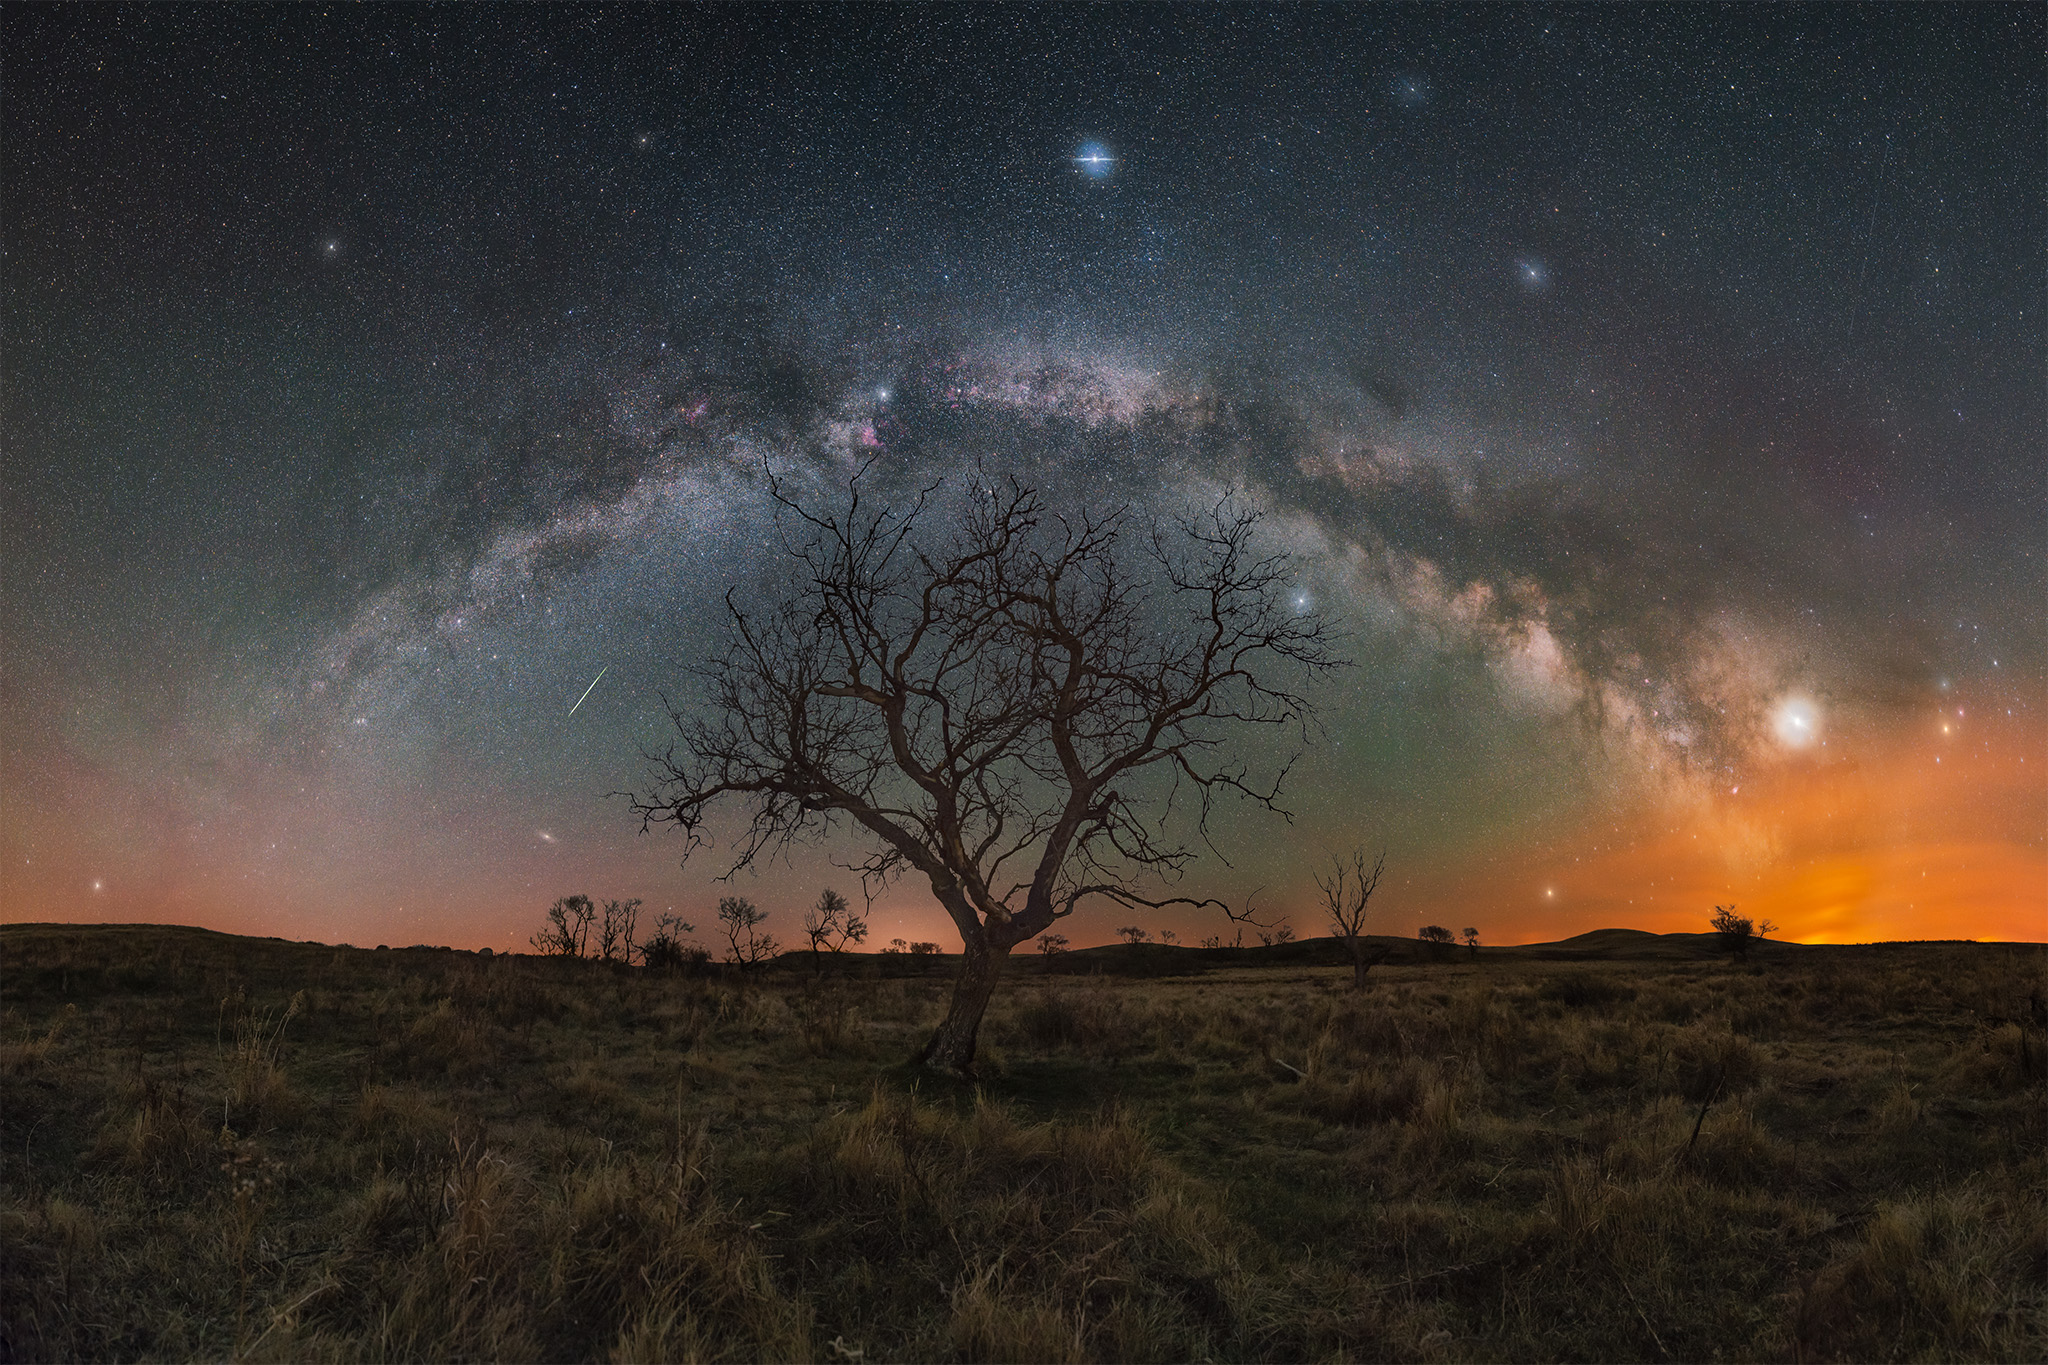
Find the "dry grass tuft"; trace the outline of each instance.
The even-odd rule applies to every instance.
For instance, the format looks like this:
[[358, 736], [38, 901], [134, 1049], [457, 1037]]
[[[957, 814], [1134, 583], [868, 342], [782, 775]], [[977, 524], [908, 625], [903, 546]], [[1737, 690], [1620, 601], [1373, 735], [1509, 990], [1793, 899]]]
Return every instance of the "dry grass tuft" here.
[[[802, 1241], [808, 1289], [828, 1320], [864, 1304], [882, 1323], [916, 1324], [927, 1317], [920, 1305], [935, 1300], [947, 1304], [945, 1320], [871, 1341], [890, 1357], [1020, 1360], [1184, 1358], [1222, 1352], [1234, 1311], [1228, 1301], [1230, 1231], [1157, 1156], [1128, 1114], [1116, 1110], [1084, 1123], [1021, 1123], [1003, 1106], [978, 1101], [964, 1114], [878, 1091], [863, 1108], [831, 1121], [778, 1164], [795, 1174], [783, 1197], [792, 1220], [807, 1229]], [[894, 1310], [875, 1315], [878, 1298]]]
[[1843, 1251], [1807, 1283], [1797, 1299], [1793, 1332], [1802, 1360], [1920, 1359], [1933, 1357], [1996, 1360], [2037, 1359], [2048, 1302], [2048, 1210], [2038, 1196], [1996, 1199], [1973, 1181], [1939, 1194], [1885, 1202]]
[[222, 1000], [216, 1038], [226, 1082], [226, 1123], [260, 1124], [280, 1108], [296, 1102], [282, 1066], [285, 1030], [304, 1005], [304, 991], [296, 992], [282, 1011], [250, 1007], [244, 994], [239, 991]]
[[126, 1105], [112, 1110], [89, 1151], [89, 1160], [97, 1164], [113, 1164], [159, 1191], [182, 1185], [212, 1162], [219, 1146], [218, 1135], [183, 1087], [173, 1088], [156, 1079], [145, 1079], [126, 1097]]
[[1385, 1123], [1412, 1123], [1432, 1132], [1455, 1128], [1459, 1106], [1456, 1074], [1434, 1060], [1408, 1057], [1389, 1065], [1362, 1069], [1341, 1084], [1332, 1084], [1312, 1072], [1310, 1080], [1300, 1090], [1299, 1107], [1326, 1121], [1356, 1127]]
[[0, 1072], [10, 1075], [24, 1076], [33, 1074], [47, 1059], [59, 1037], [76, 1019], [76, 1006], [67, 1006], [64, 1012], [55, 1017], [41, 1036], [37, 1037], [24, 1025], [21, 1038], [0, 1042]]

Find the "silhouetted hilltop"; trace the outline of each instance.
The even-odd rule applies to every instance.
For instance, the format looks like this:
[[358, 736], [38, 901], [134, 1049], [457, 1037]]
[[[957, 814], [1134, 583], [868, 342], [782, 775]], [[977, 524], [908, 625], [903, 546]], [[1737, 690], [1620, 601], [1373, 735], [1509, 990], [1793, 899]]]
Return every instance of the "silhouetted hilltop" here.
[[[1659, 933], [1619, 927], [1589, 931], [1557, 942], [1523, 945], [1501, 949], [1503, 953], [1539, 959], [1626, 960], [1679, 960], [1729, 956], [1718, 933]], [[1751, 952], [1759, 955], [1798, 949], [1806, 946], [1775, 940], [1761, 940], [1751, 945]]]
[[[123, 983], [132, 986], [153, 975], [156, 958], [189, 954], [276, 966], [312, 955], [386, 950], [224, 933], [176, 925], [27, 923], [0, 926], [0, 946], [18, 969], [21, 952], [34, 944], [63, 941], [96, 954]], [[1351, 961], [1343, 942], [1331, 936], [1282, 943], [1208, 947], [1153, 943], [1103, 945], [1044, 954], [1027, 945], [1013, 952], [1006, 975], [1105, 975], [1140, 978], [1185, 976], [1220, 970], [1255, 968], [1296, 969], [1347, 967]], [[1733, 960], [1717, 933], [1660, 933], [1617, 927], [1590, 931], [1557, 942], [1496, 946], [1433, 945], [1411, 938], [1382, 935], [1361, 936], [1372, 951], [1386, 950], [1380, 966], [1448, 965], [1511, 961], [1660, 962]], [[781, 953], [770, 969], [777, 972], [880, 975], [886, 977], [952, 976], [959, 954], [827, 953], [818, 965], [806, 949]], [[1769, 961], [1826, 952], [1860, 952], [1908, 944], [1812, 945], [1766, 939], [1750, 946], [1752, 961]], [[468, 951], [418, 944], [388, 949], [394, 958]], [[18, 980], [0, 982], [0, 996], [21, 984]], [[67, 977], [78, 975], [78, 967], [67, 967]]]

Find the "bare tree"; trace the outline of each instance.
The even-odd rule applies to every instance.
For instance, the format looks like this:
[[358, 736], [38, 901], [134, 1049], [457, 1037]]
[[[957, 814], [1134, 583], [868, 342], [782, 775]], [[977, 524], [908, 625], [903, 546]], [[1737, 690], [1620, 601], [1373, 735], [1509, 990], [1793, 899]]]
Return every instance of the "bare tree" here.
[[1332, 853], [1329, 874], [1316, 873], [1316, 881], [1324, 899], [1333, 933], [1343, 942], [1354, 967], [1353, 989], [1364, 990], [1370, 968], [1387, 959], [1392, 949], [1385, 945], [1367, 945], [1362, 939], [1371, 900], [1382, 879], [1386, 857], [1383, 851], [1369, 860], [1364, 846], [1355, 848], [1348, 862]]
[[544, 927], [530, 938], [530, 943], [539, 954], [552, 956], [581, 957], [586, 950], [596, 909], [589, 896], [580, 894], [561, 898], [548, 909]]
[[604, 903], [597, 927], [599, 935], [599, 955], [603, 960], [630, 963], [635, 957], [637, 921], [641, 901], [636, 898], [622, 901], [609, 899]]
[[865, 919], [853, 913], [846, 899], [834, 890], [827, 888], [821, 894], [816, 904], [806, 911], [804, 925], [815, 969], [822, 974], [822, 951], [828, 949], [835, 953], [843, 953], [849, 945], [864, 942], [870, 932]]
[[758, 930], [768, 916], [743, 897], [725, 897], [720, 900], [716, 914], [728, 940], [727, 962], [744, 969], [749, 969], [769, 960], [776, 954], [779, 946], [774, 938]]
[[1151, 935], [1147, 929], [1139, 926], [1125, 926], [1117, 930], [1118, 935], [1124, 939], [1126, 943], [1134, 946], [1149, 941]]
[[909, 873], [923, 878], [960, 933], [964, 953], [948, 1013], [920, 1055], [925, 1065], [951, 1074], [971, 1073], [979, 1025], [1008, 953], [1096, 897], [1128, 907], [1228, 905], [1164, 893], [1206, 842], [1212, 798], [1229, 793], [1276, 811], [1280, 776], [1257, 778], [1226, 749], [1232, 735], [1256, 727], [1303, 725], [1307, 702], [1278, 678], [1337, 666], [1321, 618], [1290, 609], [1287, 558], [1259, 550], [1256, 513], [1231, 499], [1143, 534], [1127, 510], [1059, 517], [1015, 480], [975, 488], [961, 500], [950, 535], [914, 542], [923, 522], [940, 520], [935, 489], [876, 508], [855, 476], [843, 511], [814, 512], [771, 485], [798, 537], [789, 544], [794, 582], [765, 612], [754, 613], [729, 593], [727, 644], [699, 675], [706, 692], [698, 706], [667, 705], [679, 739], [654, 761], [655, 787], [632, 800], [644, 826], [671, 822], [699, 847], [710, 809], [727, 796], [745, 803], [749, 819], [731, 870], [797, 840], [856, 828], [870, 852], [855, 866], [871, 884]]
[[1068, 935], [1048, 932], [1040, 936], [1037, 941], [1040, 951], [1048, 958], [1067, 950], [1069, 943]]
[[1438, 925], [1425, 925], [1418, 930], [1418, 939], [1429, 947], [1432, 956], [1440, 960], [1455, 947], [1456, 937], [1449, 928]]
[[1735, 905], [1717, 906], [1710, 925], [1720, 936], [1723, 947], [1734, 953], [1739, 960], [1745, 961], [1750, 948], [1776, 930], [1777, 926], [1769, 921], [1756, 922], [1737, 914]]
[[1462, 938], [1472, 957], [1476, 959], [1478, 955], [1480, 946], [1480, 934], [1476, 927], [1467, 927], [1462, 932]]

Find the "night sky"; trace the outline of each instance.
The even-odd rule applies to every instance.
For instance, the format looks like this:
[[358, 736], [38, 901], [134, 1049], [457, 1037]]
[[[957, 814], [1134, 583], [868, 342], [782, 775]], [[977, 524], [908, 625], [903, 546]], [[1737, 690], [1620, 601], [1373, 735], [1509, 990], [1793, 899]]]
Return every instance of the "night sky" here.
[[[1064, 507], [1129, 502], [1144, 519], [1245, 489], [1357, 665], [1320, 690], [1322, 735], [1289, 781], [1294, 821], [1231, 813], [1187, 888], [1257, 902], [1318, 934], [1311, 866], [1360, 842], [1389, 853], [1377, 924], [1395, 934], [1432, 921], [1512, 943], [1615, 925], [1692, 931], [1729, 901], [1802, 939], [2048, 938], [2044, 195], [2048, 174], [2042, 6], [815, 9], [25, 6], [4, 9], [4, 450], [0, 450], [0, 919], [173, 922], [331, 942], [520, 947], [558, 895], [635, 896], [708, 924], [724, 864], [640, 827], [610, 790], [647, 785], [642, 757], [717, 635], [723, 593], [772, 590], [780, 542], [762, 470], [820, 498], [870, 456], [884, 488], [1012, 470]], [[786, 937], [822, 885], [858, 889], [823, 847], [736, 881]], [[875, 903], [875, 936], [956, 940], [927, 892], [902, 884]], [[1133, 914], [1100, 905], [1063, 926], [1077, 944], [1104, 941]], [[1224, 924], [1154, 915], [1192, 940]]]

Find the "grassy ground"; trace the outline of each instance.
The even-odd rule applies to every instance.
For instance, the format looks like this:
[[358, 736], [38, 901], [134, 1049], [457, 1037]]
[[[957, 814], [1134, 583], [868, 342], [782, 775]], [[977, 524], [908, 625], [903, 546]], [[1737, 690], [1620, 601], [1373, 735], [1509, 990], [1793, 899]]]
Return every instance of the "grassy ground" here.
[[745, 981], [433, 950], [361, 951], [153, 928], [11, 926], [0, 935], [0, 1358], [519, 1359], [2040, 1359], [2048, 1356], [2047, 1039], [2037, 1021], [2048, 959], [2040, 948], [1931, 945], [1780, 952], [1750, 965], [1692, 958], [1566, 962], [1501, 953], [1379, 968], [1362, 995], [1304, 944], [1286, 956], [1139, 953], [1127, 965], [1226, 964], [1197, 976], [1019, 975], [1001, 989], [984, 1035], [986, 1078], [971, 1094], [919, 1082], [900, 1066], [943, 1008], [945, 975], [870, 960], [818, 981], [798, 966]]

